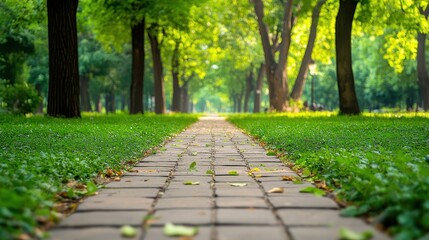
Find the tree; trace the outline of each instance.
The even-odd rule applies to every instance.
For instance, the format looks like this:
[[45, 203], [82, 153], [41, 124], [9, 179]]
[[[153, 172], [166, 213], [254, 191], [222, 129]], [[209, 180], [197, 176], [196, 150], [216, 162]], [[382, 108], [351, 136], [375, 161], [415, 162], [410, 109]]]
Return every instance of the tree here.
[[263, 82], [265, 68], [265, 64], [263, 63], [262, 62], [258, 70], [258, 74], [256, 84], [254, 98], [254, 107], [253, 112], [256, 113], [260, 112], [261, 98]]
[[[429, 111], [429, 76], [427, 68], [426, 53], [426, 34], [418, 31], [417, 41], [418, 39], [417, 60], [418, 82], [420, 93], [422, 99], [424, 111]], [[425, 8], [419, 7], [420, 14], [423, 15], [426, 20], [428, 19], [429, 11], [429, 3]]]
[[306, 49], [301, 64], [298, 75], [295, 82], [291, 95], [291, 99], [297, 100], [301, 99], [305, 83], [305, 80], [307, 75], [308, 67], [312, 59], [311, 57], [314, 46], [315, 40], [316, 40], [317, 28], [320, 12], [322, 8], [323, 4], [325, 4], [327, 0], [319, 0], [313, 10], [312, 19], [310, 30], [310, 33]]
[[359, 114], [360, 111], [355, 89], [354, 77], [352, 68], [351, 45], [351, 35], [353, 20], [358, 1], [352, 0], [340, 0], [340, 5], [336, 19], [336, 23], [335, 27], [336, 31], [336, 55], [337, 77], [339, 95], [340, 113], [343, 114], [352, 115]]
[[132, 77], [130, 89], [130, 100], [129, 113], [131, 114], [144, 113], [143, 106], [143, 97], [144, 75], [144, 61], [145, 57], [144, 42], [144, 37], [145, 23], [144, 18], [142, 20], [132, 27], [132, 63]]
[[152, 56], [154, 72], [154, 85], [155, 107], [155, 113], [160, 114], [165, 113], [165, 104], [164, 85], [163, 66], [161, 54], [161, 46], [159, 46], [163, 43], [159, 41], [158, 36], [159, 27], [157, 24], [153, 24], [148, 30], [148, 36], [150, 41]]
[[61, 1], [53, 0], [47, 0], [48, 20], [49, 57], [49, 82], [48, 105], [48, 114], [57, 117], [65, 117], [69, 118], [76, 117], [80, 117], [79, 94], [79, 80], [78, 57], [78, 46], [77, 35], [76, 16], [78, 0], [65, 0]]
[[269, 86], [270, 107], [277, 111], [285, 111], [289, 106], [289, 93], [287, 71], [287, 60], [290, 46], [292, 25], [292, 14], [293, 0], [284, 1], [281, 37], [281, 42], [278, 47], [279, 51], [278, 61], [275, 60], [274, 52], [276, 47], [275, 44], [271, 45], [269, 38], [269, 32], [264, 20], [264, 6], [261, 0], [253, 0], [254, 8], [257, 18], [259, 31], [262, 43], [264, 53], [266, 68], [266, 74]]

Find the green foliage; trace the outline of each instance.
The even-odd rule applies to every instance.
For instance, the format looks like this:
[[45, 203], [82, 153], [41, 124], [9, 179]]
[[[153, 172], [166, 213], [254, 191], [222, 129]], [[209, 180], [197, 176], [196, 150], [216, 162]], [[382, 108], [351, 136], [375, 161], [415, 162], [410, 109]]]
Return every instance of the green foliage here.
[[425, 159], [428, 154], [429, 136], [428, 114], [421, 114], [417, 118], [415, 114], [389, 115], [367, 115], [354, 117], [338, 116], [328, 113], [315, 114], [301, 113], [303, 114], [265, 115], [246, 115], [230, 116], [230, 121], [242, 128], [246, 129], [249, 133], [266, 143], [268, 147], [286, 154], [286, 159], [292, 163], [296, 169], [309, 169], [318, 178], [326, 181], [329, 186], [335, 189], [335, 193], [339, 198], [353, 203], [355, 207], [345, 210], [346, 215], [370, 214], [376, 222], [384, 224], [397, 239], [417, 239], [429, 231], [428, 221], [429, 197], [429, 169]]
[[[38, 116], [30, 117], [20, 117], [2, 114], [0, 118], [0, 179], [0, 239], [10, 239], [22, 232], [28, 233], [34, 236], [37, 224], [36, 219], [43, 216], [52, 217], [54, 213], [50, 211], [57, 193], [64, 192], [69, 198], [76, 198], [82, 194], [89, 195], [97, 191], [97, 187], [90, 180], [109, 169], [120, 170], [125, 162], [132, 161], [142, 157], [147, 150], [162, 143], [168, 136], [179, 131], [197, 119], [193, 116], [183, 116], [179, 115], [163, 116], [147, 115], [143, 116], [113, 115], [106, 116], [98, 115], [83, 115], [82, 119], [57, 119]], [[86, 191], [81, 193], [65, 185], [71, 181], [76, 181], [87, 185]]]
[[32, 113], [36, 108], [39, 104], [41, 100], [33, 86], [25, 83], [16, 83], [12, 85], [7, 84], [3, 86], [0, 86], [0, 107], [5, 108], [8, 112], [16, 114], [23, 114]]

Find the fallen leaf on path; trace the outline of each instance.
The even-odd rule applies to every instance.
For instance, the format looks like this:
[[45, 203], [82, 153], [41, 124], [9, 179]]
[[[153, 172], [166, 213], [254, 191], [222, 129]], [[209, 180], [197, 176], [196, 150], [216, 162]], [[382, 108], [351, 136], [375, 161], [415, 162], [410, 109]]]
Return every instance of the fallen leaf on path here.
[[123, 226], [122, 226], [120, 230], [121, 230], [121, 235], [124, 237], [128, 238], [132, 238], [136, 236], [137, 234], [137, 230], [133, 227], [129, 225], [125, 225]]
[[234, 176], [238, 176], [239, 175], [237, 171], [233, 170], [232, 170], [228, 172], [228, 174]]
[[163, 231], [166, 236], [175, 237], [190, 237], [196, 235], [198, 232], [198, 227], [188, 227], [181, 225], [175, 225], [171, 223], [166, 223], [164, 226]]
[[243, 187], [249, 185], [246, 183], [229, 183], [230, 186], [239, 187]]
[[197, 182], [190, 181], [186, 181], [182, 183], [185, 185], [200, 185], [200, 182], [196, 181]]
[[310, 187], [306, 187], [300, 190], [299, 192], [304, 193], [311, 193], [316, 196], [320, 197], [325, 195], [326, 193], [322, 190], [315, 187], [309, 186]]
[[213, 171], [209, 169], [209, 170], [206, 171], [206, 175], [207, 174], [213, 175], [215, 173]]
[[271, 189], [267, 192], [270, 193], [283, 193], [284, 192], [284, 188], [282, 187], [275, 187]]
[[259, 172], [261, 170], [259, 168], [255, 167], [256, 168], [252, 168], [252, 169], [248, 171], [251, 173], [255, 172]]
[[294, 176], [282, 176], [282, 180], [285, 181], [291, 181], [295, 184], [301, 184], [303, 183], [300, 177]]
[[353, 231], [346, 228], [341, 228], [339, 232], [340, 238], [342, 240], [368, 240], [373, 238], [373, 233], [370, 231], [366, 231], [359, 233]]
[[188, 170], [189, 172], [193, 171], [197, 171], [196, 164], [196, 162], [194, 161], [189, 165]]
[[122, 179], [120, 177], [116, 177], [112, 180], [116, 181], [120, 181]]

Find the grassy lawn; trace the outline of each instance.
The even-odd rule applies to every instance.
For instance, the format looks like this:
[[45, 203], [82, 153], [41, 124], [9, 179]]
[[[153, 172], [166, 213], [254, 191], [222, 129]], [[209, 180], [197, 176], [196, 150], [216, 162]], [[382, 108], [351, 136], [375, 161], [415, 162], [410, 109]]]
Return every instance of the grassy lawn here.
[[157, 116], [153, 115], [135, 116], [118, 114], [116, 115], [85, 115], [80, 119], [58, 119], [46, 117], [19, 117], [0, 114], [0, 239], [11, 239], [19, 233], [28, 233], [34, 237], [38, 233], [37, 225], [54, 220], [56, 214], [53, 210], [55, 202], [59, 200], [74, 199], [90, 194], [97, 190], [97, 186], [91, 181], [99, 175], [114, 175], [118, 173], [125, 167], [124, 163], [132, 161], [142, 157], [147, 150], [160, 144], [169, 136], [179, 132], [197, 119], [194, 115], [175, 115]]
[[429, 237], [429, 114], [420, 114], [417, 118], [415, 114], [387, 115], [340, 116], [330, 113], [302, 113], [295, 114], [230, 115], [229, 121], [242, 128], [265, 144], [269, 148], [284, 156], [284, 160], [291, 166], [297, 170], [302, 171], [309, 180], [324, 180], [329, 188], [333, 190], [339, 200], [353, 206], [343, 209], [343, 214], [356, 216], [365, 215], [375, 223], [383, 224], [396, 239], [417, 239], [422, 236]]

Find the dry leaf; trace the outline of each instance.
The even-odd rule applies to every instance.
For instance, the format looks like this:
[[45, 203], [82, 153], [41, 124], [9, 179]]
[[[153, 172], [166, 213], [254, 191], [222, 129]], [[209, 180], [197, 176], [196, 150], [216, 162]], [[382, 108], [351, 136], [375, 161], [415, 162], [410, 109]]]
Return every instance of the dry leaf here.
[[267, 192], [270, 193], [283, 193], [284, 192], [284, 188], [282, 187], [275, 187], [271, 189]]
[[230, 186], [239, 187], [243, 187], [249, 185], [246, 183], [229, 183]]
[[120, 177], [116, 177], [112, 180], [116, 181], [120, 181], [122, 179]]
[[110, 177], [114, 175], [114, 171], [113, 173], [112, 169], [108, 168], [106, 171], [106, 176]]
[[261, 170], [259, 168], [255, 167], [256, 168], [252, 168], [249, 172], [258, 172]]
[[297, 177], [293, 176], [283, 176], [281, 177], [283, 181], [293, 181], [297, 180]]

